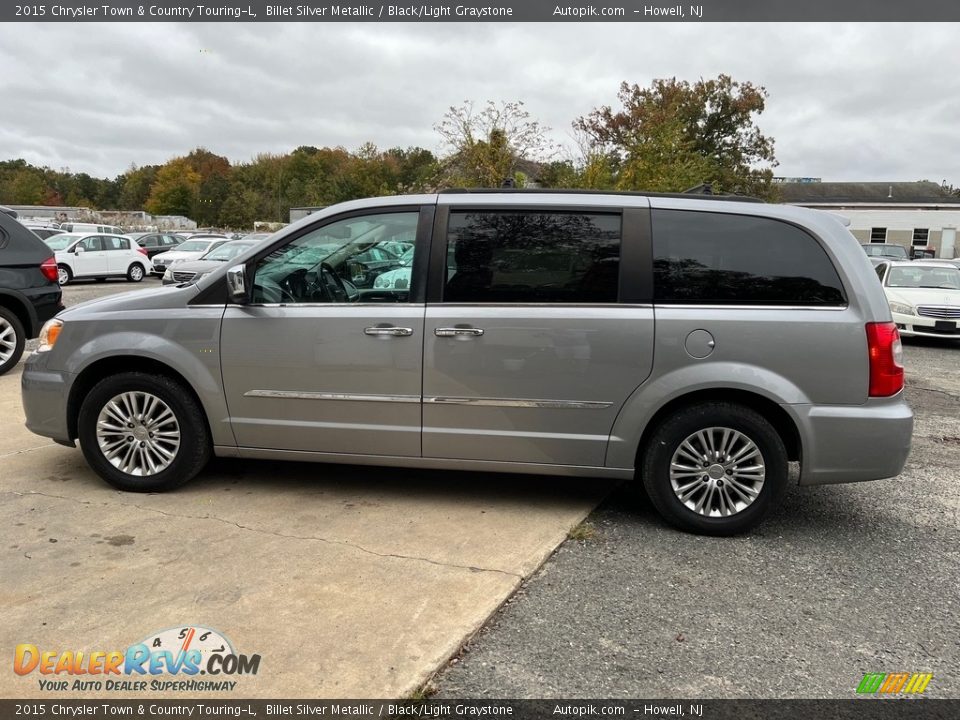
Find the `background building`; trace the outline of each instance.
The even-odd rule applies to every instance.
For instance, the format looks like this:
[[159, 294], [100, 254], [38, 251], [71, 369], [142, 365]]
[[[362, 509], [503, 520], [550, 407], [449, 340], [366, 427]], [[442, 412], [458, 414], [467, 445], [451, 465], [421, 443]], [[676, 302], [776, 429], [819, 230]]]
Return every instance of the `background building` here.
[[932, 248], [938, 257], [952, 258], [957, 255], [956, 233], [960, 223], [960, 197], [933, 182], [822, 182], [809, 178], [798, 181], [781, 177], [779, 184], [782, 202], [836, 213], [850, 221], [849, 229], [863, 243], [894, 243], [909, 248]]

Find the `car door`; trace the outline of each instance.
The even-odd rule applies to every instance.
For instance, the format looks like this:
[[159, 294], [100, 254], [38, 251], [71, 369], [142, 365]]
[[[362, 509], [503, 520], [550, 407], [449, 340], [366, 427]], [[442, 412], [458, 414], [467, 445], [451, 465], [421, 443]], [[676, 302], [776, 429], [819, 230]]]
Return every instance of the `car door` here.
[[107, 254], [103, 251], [102, 238], [98, 235], [92, 235], [83, 239], [75, 246], [73, 262], [74, 267], [73, 275], [77, 277], [101, 275], [109, 274]]
[[258, 449], [397, 456], [420, 456], [423, 319], [423, 288], [418, 275], [411, 288], [400, 290], [359, 290], [340, 273], [358, 253], [401, 235], [417, 234], [420, 248], [429, 240], [433, 208], [403, 207], [360, 212], [323, 220], [279, 241], [247, 265], [252, 276], [252, 303], [226, 306], [220, 339], [222, 375], [234, 433], [239, 446]]
[[147, 235], [139, 237], [136, 241], [138, 245], [146, 250], [149, 258], [151, 258], [160, 251], [161, 237], [160, 235]]
[[650, 295], [649, 262], [640, 241], [649, 228], [647, 210], [598, 205], [579, 208], [475, 205], [477, 201], [467, 197], [460, 206], [438, 207], [425, 326], [423, 437], [424, 457], [603, 467], [612, 425], [625, 399], [648, 377], [652, 365], [654, 321]]
[[117, 275], [126, 273], [132, 259], [131, 250], [131, 241], [130, 239], [112, 235], [106, 235], [101, 237], [108, 268], [110, 274]]

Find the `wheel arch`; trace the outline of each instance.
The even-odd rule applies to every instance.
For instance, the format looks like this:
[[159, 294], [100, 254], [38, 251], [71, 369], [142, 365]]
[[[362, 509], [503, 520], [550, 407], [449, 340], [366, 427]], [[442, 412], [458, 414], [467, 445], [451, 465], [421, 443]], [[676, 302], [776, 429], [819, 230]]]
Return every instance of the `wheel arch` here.
[[24, 329], [27, 338], [35, 337], [39, 329], [35, 314], [32, 310], [32, 306], [24, 299], [12, 292], [0, 290], [0, 306], [5, 308], [15, 315], [20, 322]]
[[77, 375], [70, 388], [67, 405], [67, 420], [69, 437], [75, 440], [78, 436], [78, 422], [81, 406], [84, 399], [98, 382], [109, 376], [121, 373], [136, 372], [165, 376], [181, 385], [193, 398], [203, 411], [204, 418], [210, 438], [214, 437], [206, 405], [193, 385], [183, 374], [168, 364], [154, 358], [139, 356], [117, 355], [102, 358], [90, 363]]
[[694, 391], [671, 399], [656, 410], [645, 425], [636, 448], [634, 467], [639, 468], [651, 436], [664, 419], [684, 408], [710, 403], [721, 402], [736, 404], [752, 409], [769, 421], [783, 441], [789, 461], [798, 461], [802, 459], [802, 441], [799, 429], [795, 421], [783, 407], [769, 398], [757, 393], [737, 388], [716, 387]]

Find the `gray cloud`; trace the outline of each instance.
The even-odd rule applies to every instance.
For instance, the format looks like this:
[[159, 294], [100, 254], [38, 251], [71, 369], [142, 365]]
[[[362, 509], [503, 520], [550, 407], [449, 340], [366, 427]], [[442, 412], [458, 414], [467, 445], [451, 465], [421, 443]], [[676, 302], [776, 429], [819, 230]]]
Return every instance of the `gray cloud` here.
[[439, 138], [432, 128], [448, 107], [466, 100], [523, 100], [530, 112], [551, 128], [556, 141], [571, 147], [570, 122], [600, 105], [614, 104], [621, 80], [646, 85], [654, 78], [675, 76], [690, 80], [724, 73], [765, 86], [771, 95], [759, 126], [776, 140], [778, 174], [812, 176], [835, 180], [947, 180], [960, 185], [960, 135], [954, 130], [960, 111], [959, 47], [950, 24], [344, 24], [50, 24], [0, 26], [0, 89], [4, 98], [0, 140], [0, 158], [22, 157], [34, 163], [112, 177], [133, 164], [159, 163], [200, 145], [240, 162], [262, 152], [285, 152], [301, 144], [356, 147], [369, 140], [382, 147], [420, 145], [437, 151]]

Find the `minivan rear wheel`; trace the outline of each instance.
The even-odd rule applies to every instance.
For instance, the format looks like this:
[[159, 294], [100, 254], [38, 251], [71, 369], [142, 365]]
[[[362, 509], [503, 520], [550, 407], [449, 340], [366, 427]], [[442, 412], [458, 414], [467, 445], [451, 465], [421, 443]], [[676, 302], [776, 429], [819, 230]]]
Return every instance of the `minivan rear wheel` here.
[[208, 462], [211, 453], [209, 433], [202, 408], [190, 392], [172, 379], [159, 375], [131, 372], [112, 376], [98, 382], [83, 400], [78, 419], [78, 432], [82, 450], [90, 466], [110, 484], [122, 490], [137, 492], [159, 492], [176, 488], [196, 476]]
[[669, 523], [683, 530], [700, 534], [725, 536], [743, 532], [757, 525], [781, 497], [786, 488], [789, 466], [785, 444], [772, 424], [756, 411], [738, 404], [718, 402], [688, 407], [670, 416], [655, 429], [646, 447], [640, 468], [643, 485], [654, 506]]
[[22, 324], [18, 317], [8, 308], [0, 307], [0, 375], [5, 373], [16, 365], [23, 353], [25, 342], [25, 332]]

